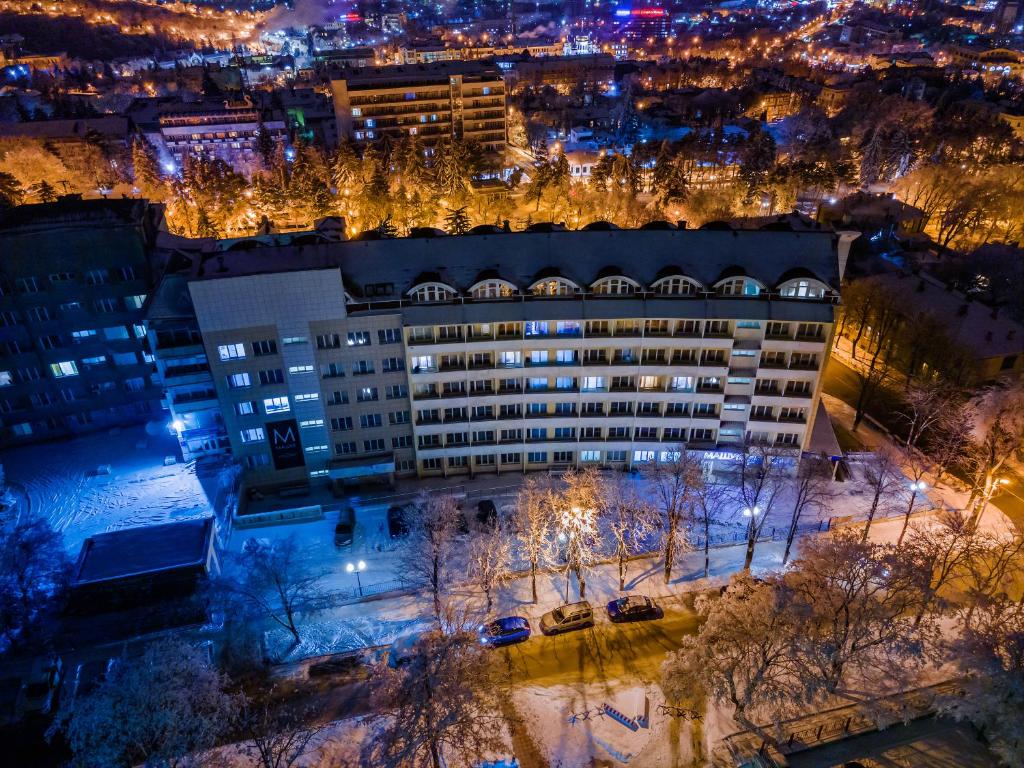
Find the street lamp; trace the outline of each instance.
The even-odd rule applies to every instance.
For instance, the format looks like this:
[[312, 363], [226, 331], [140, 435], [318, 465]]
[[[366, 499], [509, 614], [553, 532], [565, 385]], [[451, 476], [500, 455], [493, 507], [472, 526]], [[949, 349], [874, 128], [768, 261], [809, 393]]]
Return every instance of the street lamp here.
[[908, 527], [910, 517], [912, 513], [917, 494], [926, 490], [927, 484], [923, 481], [914, 481], [910, 483], [911, 493], [907, 510], [905, 514], [904, 524], [897, 542], [898, 546], [903, 540]]
[[362, 590], [360, 573], [366, 569], [366, 564], [363, 560], [359, 560], [355, 565], [351, 562], [346, 564], [345, 568], [346, 572], [351, 574], [354, 573], [357, 581], [359, 596], [363, 597], [363, 590]]

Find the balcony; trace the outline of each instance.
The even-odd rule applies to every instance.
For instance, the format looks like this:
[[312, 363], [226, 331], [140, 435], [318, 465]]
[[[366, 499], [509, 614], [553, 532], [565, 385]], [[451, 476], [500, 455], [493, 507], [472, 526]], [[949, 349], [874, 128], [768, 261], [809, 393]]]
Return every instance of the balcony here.
[[812, 361], [810, 362], [793, 362], [787, 367], [791, 370], [816, 371], [820, 368], [817, 361]]

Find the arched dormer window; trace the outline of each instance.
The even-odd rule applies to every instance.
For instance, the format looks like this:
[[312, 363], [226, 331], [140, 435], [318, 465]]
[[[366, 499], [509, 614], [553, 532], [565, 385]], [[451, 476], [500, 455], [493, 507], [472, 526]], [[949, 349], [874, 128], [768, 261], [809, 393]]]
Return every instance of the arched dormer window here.
[[517, 293], [517, 287], [508, 281], [497, 279], [489, 279], [480, 281], [471, 287], [469, 291], [471, 296], [478, 299], [501, 298], [511, 297]]
[[592, 289], [595, 294], [602, 295], [631, 295], [641, 288], [639, 283], [625, 276], [618, 275], [601, 278], [592, 284]]
[[763, 289], [762, 285], [754, 279], [747, 277], [732, 277], [721, 281], [715, 285], [715, 290], [719, 295], [728, 296], [743, 296], [754, 297], [759, 295]]
[[565, 296], [580, 292], [580, 288], [574, 283], [566, 278], [558, 277], [548, 277], [540, 280], [531, 285], [530, 289], [534, 296]]
[[809, 278], [802, 278], [787, 281], [779, 286], [779, 294], [784, 297], [807, 298], [812, 298], [817, 299], [824, 298], [830, 289], [827, 285], [817, 280]]
[[453, 287], [443, 283], [437, 282], [431, 282], [418, 284], [407, 293], [415, 301], [419, 303], [434, 303], [450, 301], [456, 296], [457, 292]]
[[695, 296], [700, 292], [701, 288], [697, 282], [691, 279], [681, 275], [667, 276], [655, 281], [651, 286], [654, 292], [660, 295], [679, 296]]

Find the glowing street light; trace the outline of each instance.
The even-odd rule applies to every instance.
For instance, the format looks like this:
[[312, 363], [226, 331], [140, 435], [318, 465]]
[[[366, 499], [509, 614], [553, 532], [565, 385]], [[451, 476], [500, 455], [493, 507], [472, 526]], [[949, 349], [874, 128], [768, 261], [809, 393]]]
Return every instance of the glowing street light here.
[[355, 575], [357, 582], [359, 596], [363, 597], [363, 590], [362, 590], [360, 573], [366, 570], [366, 563], [362, 560], [360, 560], [356, 563], [348, 562], [345, 567], [347, 573]]

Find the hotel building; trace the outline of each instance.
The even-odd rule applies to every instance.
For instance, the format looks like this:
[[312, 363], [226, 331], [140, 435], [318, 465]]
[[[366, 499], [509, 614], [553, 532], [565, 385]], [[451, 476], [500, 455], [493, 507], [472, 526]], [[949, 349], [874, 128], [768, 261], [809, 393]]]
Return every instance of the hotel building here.
[[505, 85], [500, 71], [493, 63], [474, 61], [442, 61], [431, 64], [390, 66], [358, 69], [342, 68], [332, 69], [329, 74], [339, 135], [348, 137], [358, 144], [371, 144], [385, 137], [394, 139], [415, 135], [428, 147], [443, 139], [476, 140], [487, 150], [502, 153], [506, 145]]
[[770, 231], [682, 230], [664, 224], [658, 229], [473, 234], [460, 237], [385, 239], [249, 248], [197, 256], [189, 269], [188, 285], [232, 452], [248, 467], [250, 485], [292, 485], [320, 479], [348, 482], [398, 474], [426, 476], [555, 469], [591, 465], [623, 468], [661, 459], [681, 444], [701, 453], [713, 470], [734, 464], [744, 443], [769, 443], [791, 449], [795, 457], [808, 448], [829, 346], [843, 265], [854, 233]]

